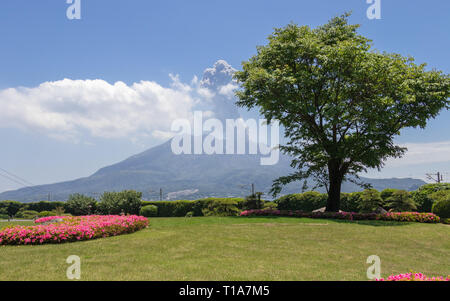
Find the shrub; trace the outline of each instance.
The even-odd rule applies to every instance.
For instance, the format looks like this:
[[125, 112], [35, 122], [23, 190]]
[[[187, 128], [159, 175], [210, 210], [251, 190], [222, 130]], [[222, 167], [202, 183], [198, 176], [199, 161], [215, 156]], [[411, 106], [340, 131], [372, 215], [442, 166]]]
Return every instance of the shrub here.
[[38, 201], [40, 202], [35, 202], [27, 203], [25, 206], [26, 210], [31, 210], [39, 212], [44, 211], [50, 211], [54, 210], [58, 207], [63, 207], [65, 206], [65, 202], [55, 201]]
[[450, 190], [441, 190], [433, 193], [429, 196], [433, 201], [433, 203], [450, 198]]
[[[186, 215], [189, 211], [194, 211], [194, 206], [196, 201], [180, 200], [175, 201], [148, 201], [144, 203], [147, 205], [153, 205], [157, 207], [157, 217], [182, 217]], [[202, 215], [200, 208], [200, 213], [195, 215]]]
[[219, 213], [220, 209], [206, 210], [211, 204], [212, 208], [217, 207], [219, 203], [223, 203], [228, 207], [230, 203], [238, 209], [244, 209], [245, 200], [241, 198], [204, 198], [206, 199], [192, 200], [161, 201], [143, 201], [142, 204], [145, 205], [154, 205], [158, 207], [158, 217], [182, 217], [187, 215], [191, 211], [193, 216], [202, 216], [206, 214], [211, 215], [218, 211]]
[[404, 190], [398, 190], [394, 192], [393, 192], [390, 197], [389, 197], [385, 200], [386, 202], [385, 206], [393, 211], [401, 212], [402, 211], [409, 211], [416, 210], [417, 208], [413, 200], [408, 192]]
[[377, 209], [383, 205], [383, 201], [378, 191], [374, 189], [366, 189], [361, 193], [359, 202], [358, 207], [360, 212], [365, 213], [375, 212]]
[[263, 207], [264, 201], [261, 200], [261, 197], [262, 193], [258, 193], [257, 191], [257, 193], [250, 195], [245, 198], [244, 204], [242, 209], [260, 209]]
[[17, 218], [29, 219], [33, 219], [38, 216], [39, 216], [39, 212], [32, 210], [20, 210], [16, 215]]
[[423, 212], [431, 212], [434, 201], [431, 196], [434, 193], [440, 191], [450, 191], [450, 183], [442, 183], [440, 184], [427, 184], [422, 186], [416, 191], [412, 192], [413, 199], [417, 205], [418, 211]]
[[340, 208], [342, 211], [351, 212], [358, 212], [359, 210], [359, 205], [362, 193], [363, 192], [355, 192], [351, 193], [341, 193]]
[[263, 207], [263, 209], [277, 209], [277, 204], [275, 202], [271, 201], [265, 201]]
[[299, 194], [291, 194], [283, 196], [273, 201], [277, 204], [277, 208], [281, 210], [293, 210], [312, 211], [319, 208], [326, 206], [327, 200], [327, 195], [318, 192], [313, 191], [307, 192]]
[[370, 213], [340, 212], [305, 212], [297, 210], [296, 211], [288, 210], [278, 210], [268, 209], [260, 210], [246, 210], [241, 212], [240, 216], [277, 216], [296, 217], [319, 218], [326, 218], [348, 220], [383, 220], [387, 221], [410, 222], [433, 223], [438, 223], [441, 219], [433, 213], [405, 212], [389, 212], [384, 214]]
[[16, 201], [3, 201], [1, 202], [0, 203], [0, 210], [1, 208], [3, 209], [2, 212], [10, 217], [14, 217], [19, 210], [25, 205], [21, 203]]
[[397, 191], [399, 190], [395, 189], [388, 188], [381, 191], [380, 195], [383, 201], [386, 202], [388, 198], [390, 198], [392, 195], [393, 194]]
[[94, 198], [86, 196], [82, 194], [71, 194], [66, 202], [64, 207], [67, 212], [71, 214], [76, 216], [85, 215], [89, 215], [93, 213], [97, 210], [97, 202]]
[[450, 218], [450, 197], [446, 198], [448, 199], [443, 199], [438, 201], [434, 203], [432, 208], [432, 212], [437, 215], [444, 219], [446, 219]]
[[237, 208], [237, 202], [233, 200], [224, 201], [222, 200], [214, 200], [216, 201], [209, 202], [206, 208], [203, 209], [202, 212], [204, 216], [237, 216], [239, 215], [241, 211]]
[[142, 193], [132, 190], [125, 190], [120, 192], [106, 192], [100, 197], [101, 201], [98, 205], [98, 211], [103, 214], [122, 214], [120, 213], [129, 214], [139, 214], [141, 206], [141, 201]]
[[140, 215], [146, 217], [153, 217], [157, 216], [158, 211], [158, 207], [154, 205], [145, 205], [147, 206], [143, 206], [140, 211]]
[[57, 214], [53, 211], [43, 211], [39, 212], [38, 216], [41, 217], [47, 217], [54, 216]]

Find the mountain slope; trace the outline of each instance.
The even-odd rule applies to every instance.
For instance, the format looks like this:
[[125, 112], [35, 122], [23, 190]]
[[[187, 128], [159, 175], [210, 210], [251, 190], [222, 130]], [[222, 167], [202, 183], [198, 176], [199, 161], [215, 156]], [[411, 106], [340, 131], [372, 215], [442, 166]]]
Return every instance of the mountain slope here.
[[[281, 155], [278, 164], [271, 166], [260, 166], [260, 155], [176, 155], [171, 152], [170, 140], [164, 143], [118, 163], [105, 167], [88, 177], [66, 182], [23, 188], [18, 190], [5, 192], [0, 194], [0, 199], [7, 199], [23, 201], [34, 201], [45, 199], [47, 194], [51, 194], [52, 200], [66, 200], [71, 193], [82, 193], [95, 196], [105, 191], [118, 191], [126, 189], [131, 189], [142, 191], [145, 198], [159, 199], [159, 188], [163, 189], [164, 197], [190, 199], [211, 196], [244, 196], [249, 194], [251, 182], [255, 184], [256, 190], [267, 193], [274, 179], [280, 176], [288, 174], [291, 170], [289, 157]], [[413, 190], [426, 183], [424, 181], [415, 179], [363, 179], [367, 182], [372, 184], [374, 188], [381, 190], [385, 188], [395, 188]], [[301, 183], [295, 183], [287, 186], [281, 193], [301, 192]], [[351, 183], [344, 183], [342, 192], [360, 191], [359, 187]]]

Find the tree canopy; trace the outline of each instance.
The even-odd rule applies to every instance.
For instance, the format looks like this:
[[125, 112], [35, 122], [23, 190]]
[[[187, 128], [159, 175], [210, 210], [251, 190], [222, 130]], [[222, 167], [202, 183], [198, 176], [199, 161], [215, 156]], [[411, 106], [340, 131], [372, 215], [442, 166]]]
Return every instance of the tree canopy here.
[[281, 150], [293, 158], [292, 165], [295, 169], [294, 173], [278, 178], [272, 186], [272, 194], [277, 195], [284, 185], [293, 181], [312, 179], [320, 186], [326, 187], [329, 196], [326, 210], [339, 211], [340, 188], [343, 181], [358, 179], [358, 174], [370, 168], [382, 168], [388, 157], [402, 157], [406, 149], [394, 143], [394, 138], [405, 127], [425, 127], [429, 119], [437, 116], [442, 109], [449, 108], [450, 81], [449, 75], [437, 70], [426, 70], [426, 64], [416, 64], [413, 58], [397, 54], [374, 51], [370, 40], [357, 33], [358, 25], [348, 24], [348, 13], [330, 20], [327, 24], [314, 28], [292, 24], [277, 29], [269, 36], [267, 45], [257, 47], [257, 54], [242, 64], [243, 70], [236, 72], [235, 77], [242, 87], [236, 93], [239, 106], [250, 108], [256, 107], [269, 122], [277, 118], [283, 126], [287, 144], [280, 146]]

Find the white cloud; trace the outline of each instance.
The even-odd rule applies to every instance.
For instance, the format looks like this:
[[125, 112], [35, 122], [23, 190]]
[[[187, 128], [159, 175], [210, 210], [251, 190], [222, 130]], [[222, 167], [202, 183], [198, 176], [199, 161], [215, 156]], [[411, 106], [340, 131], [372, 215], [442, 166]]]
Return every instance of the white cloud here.
[[438, 162], [446, 162], [450, 161], [450, 141], [441, 141], [443, 142], [421, 143], [407, 143], [400, 145], [408, 149], [405, 154], [402, 158], [394, 159], [389, 159], [386, 164], [386, 167], [395, 167], [415, 165], [422, 164], [428, 164]]
[[78, 136], [82, 132], [87, 132], [96, 137], [115, 138], [170, 129], [171, 121], [178, 118], [189, 118], [193, 107], [197, 101], [191, 93], [191, 88], [179, 82], [178, 77], [172, 77], [174, 81], [172, 87], [166, 88], [154, 82], [144, 81], [127, 85], [121, 81], [111, 84], [103, 80], [75, 80], [67, 79], [51, 82], [45, 82], [36, 87], [30, 88], [11, 88], [0, 91], [0, 126], [9, 127], [17, 127], [25, 129], [36, 129], [56, 138], [66, 137], [70, 138]]
[[203, 110], [218, 118], [236, 118], [237, 110], [232, 99], [233, 91], [236, 87], [231, 78], [234, 69], [224, 61], [220, 60], [214, 64], [213, 68], [206, 69], [201, 81], [196, 77], [188, 84], [181, 82], [178, 75], [168, 74], [172, 80], [170, 87], [164, 87], [153, 81], [142, 81], [128, 85], [120, 81], [112, 84], [100, 79], [90, 80], [78, 80], [66, 79], [43, 83], [35, 87], [19, 87], [0, 90], [0, 127], [12, 127], [41, 132], [55, 139], [77, 142], [86, 134], [93, 137], [114, 138], [121, 138], [125, 137], [135, 141], [144, 137], [153, 137], [159, 139], [168, 139], [173, 135], [170, 131], [172, 121], [182, 118], [192, 120], [193, 110]]

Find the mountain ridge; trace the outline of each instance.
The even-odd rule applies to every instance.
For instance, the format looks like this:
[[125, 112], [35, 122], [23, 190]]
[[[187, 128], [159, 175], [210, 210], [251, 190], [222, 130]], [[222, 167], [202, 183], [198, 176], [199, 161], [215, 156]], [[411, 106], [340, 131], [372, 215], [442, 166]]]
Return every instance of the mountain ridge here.
[[[90, 176], [68, 181], [22, 188], [17, 190], [0, 193], [0, 199], [16, 200], [26, 202], [42, 200], [50, 193], [52, 200], [64, 201], [71, 193], [82, 193], [96, 197], [105, 191], [118, 191], [128, 189], [142, 191], [144, 199], [159, 199], [159, 189], [163, 188], [164, 200], [169, 197], [176, 198], [181, 196], [185, 199], [196, 199], [206, 197], [242, 197], [250, 194], [251, 183], [255, 184], [256, 191], [261, 191], [267, 194], [274, 179], [291, 172], [290, 159], [281, 153], [278, 164], [264, 166], [259, 164], [261, 155], [217, 155], [173, 154], [170, 148], [171, 140], [127, 158], [117, 163], [101, 168]], [[394, 188], [409, 190], [414, 190], [426, 183], [421, 180], [409, 178], [374, 179], [362, 178], [362, 180], [371, 184], [375, 189]], [[302, 183], [291, 183], [283, 189], [282, 194], [301, 192]], [[360, 191], [360, 187], [346, 181], [341, 188], [343, 192]]]

